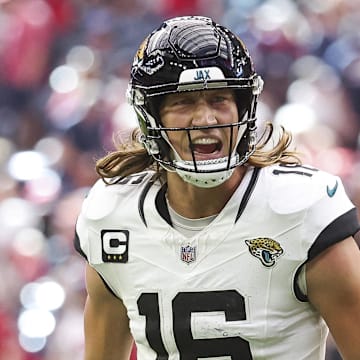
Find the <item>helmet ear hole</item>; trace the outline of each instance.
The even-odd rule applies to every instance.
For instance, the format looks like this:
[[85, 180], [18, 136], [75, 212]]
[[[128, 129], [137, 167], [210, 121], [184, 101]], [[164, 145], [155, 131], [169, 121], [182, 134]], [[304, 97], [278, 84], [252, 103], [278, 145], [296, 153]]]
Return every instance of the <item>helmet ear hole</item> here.
[[157, 144], [159, 149], [159, 153], [162, 159], [166, 159], [170, 160], [170, 147], [163, 138], [159, 138], [157, 141]]
[[237, 153], [242, 157], [248, 152], [249, 148], [248, 143], [249, 133], [249, 129], [247, 128], [237, 147]]
[[248, 124], [248, 126], [237, 147], [237, 152], [241, 159], [242, 158], [248, 158], [252, 153], [253, 152], [256, 141], [256, 136], [255, 129], [251, 127], [253, 126]]

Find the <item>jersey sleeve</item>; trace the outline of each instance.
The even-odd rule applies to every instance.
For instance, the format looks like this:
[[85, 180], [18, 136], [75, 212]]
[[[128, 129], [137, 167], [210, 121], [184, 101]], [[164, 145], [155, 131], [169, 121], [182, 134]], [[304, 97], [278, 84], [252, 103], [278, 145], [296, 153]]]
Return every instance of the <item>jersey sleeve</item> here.
[[134, 219], [141, 218], [141, 214], [139, 214], [139, 200], [153, 177], [154, 172], [146, 171], [145, 172], [137, 173], [124, 178], [120, 178], [112, 184], [107, 184], [100, 179], [95, 184], [90, 190], [87, 196], [84, 200], [76, 224], [76, 228], [74, 242], [74, 246], [77, 252], [87, 260], [89, 264], [95, 266], [104, 263], [104, 256], [109, 255], [115, 255], [115, 253], [107, 253], [108, 246], [113, 250], [109, 242], [114, 240], [111, 236], [117, 236], [121, 244], [127, 239], [127, 230], [114, 230], [122, 227], [127, 228]]
[[280, 166], [269, 167], [267, 170], [271, 177], [270, 184], [266, 195], [270, 206], [273, 212], [287, 216], [298, 213], [301, 230], [301, 248], [299, 248], [303, 255], [304, 261], [309, 261], [330, 246], [351, 236], [355, 235], [360, 228], [356, 208], [347, 195], [341, 179], [339, 177], [309, 166], [304, 165], [290, 166]]
[[113, 211], [117, 203], [118, 197], [113, 192], [108, 190], [106, 184], [99, 180], [90, 190], [82, 205], [81, 210], [77, 219], [75, 230], [74, 244], [75, 250], [91, 264], [98, 264], [102, 262], [101, 255], [101, 242], [96, 230], [98, 221], [99, 222]]
[[360, 229], [356, 208], [347, 195], [342, 182], [340, 178], [323, 172], [318, 184], [322, 196], [308, 208], [304, 220], [304, 241], [307, 242], [306, 247], [308, 247], [308, 260], [311, 260], [327, 248], [332, 245], [354, 235]]

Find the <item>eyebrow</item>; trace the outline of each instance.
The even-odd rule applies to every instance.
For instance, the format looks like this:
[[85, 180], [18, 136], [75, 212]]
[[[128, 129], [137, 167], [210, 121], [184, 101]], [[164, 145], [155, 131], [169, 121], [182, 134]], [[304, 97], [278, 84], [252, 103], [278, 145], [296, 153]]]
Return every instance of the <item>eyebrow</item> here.
[[210, 90], [201, 90], [185, 92], [174, 93], [166, 95], [161, 103], [160, 107], [171, 105], [171, 102], [175, 101], [179, 99], [188, 98], [195, 98], [205, 94], [209, 96], [231, 96], [235, 99], [233, 90], [227, 89], [212, 89]]

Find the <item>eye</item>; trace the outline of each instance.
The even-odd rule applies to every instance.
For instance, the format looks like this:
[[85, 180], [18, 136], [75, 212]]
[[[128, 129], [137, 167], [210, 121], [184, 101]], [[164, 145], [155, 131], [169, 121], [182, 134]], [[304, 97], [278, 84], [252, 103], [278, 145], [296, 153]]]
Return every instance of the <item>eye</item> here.
[[218, 94], [220, 95], [215, 95], [210, 98], [210, 103], [214, 104], [215, 105], [221, 105], [226, 104], [233, 99], [232, 98], [230, 95], [226, 95]]
[[228, 99], [224, 96], [222, 96], [218, 95], [218, 96], [213, 97], [212, 102], [216, 103], [220, 103], [225, 101]]

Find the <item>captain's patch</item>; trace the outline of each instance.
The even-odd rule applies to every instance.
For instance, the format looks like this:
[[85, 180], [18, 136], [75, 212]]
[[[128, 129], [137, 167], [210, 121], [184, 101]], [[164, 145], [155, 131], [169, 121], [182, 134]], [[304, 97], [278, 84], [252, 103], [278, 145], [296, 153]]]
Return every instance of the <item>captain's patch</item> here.
[[283, 250], [278, 242], [272, 239], [268, 238], [255, 238], [257, 239], [245, 240], [245, 242], [248, 246], [250, 253], [255, 257], [259, 259], [264, 266], [269, 267], [273, 266], [281, 255], [283, 254]]
[[121, 263], [126, 263], [128, 260], [129, 233], [128, 230], [101, 230], [102, 248], [102, 259], [104, 262]]

